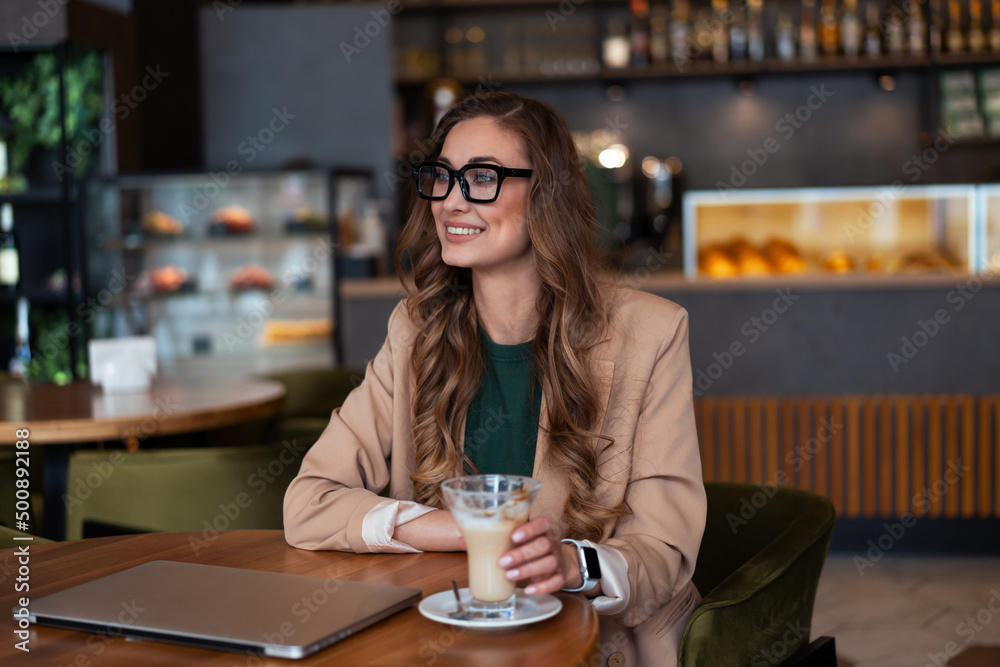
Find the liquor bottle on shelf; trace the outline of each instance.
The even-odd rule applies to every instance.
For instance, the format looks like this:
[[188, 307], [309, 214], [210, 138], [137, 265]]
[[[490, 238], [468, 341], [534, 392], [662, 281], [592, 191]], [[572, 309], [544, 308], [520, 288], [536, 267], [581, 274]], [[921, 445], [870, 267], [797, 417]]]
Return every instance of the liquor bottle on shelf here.
[[802, 0], [801, 10], [800, 33], [800, 59], [807, 62], [816, 60], [818, 52], [815, 1], [816, 0]]
[[991, 27], [989, 35], [989, 42], [991, 51], [996, 52], [1000, 52], [1000, 0], [992, 0], [991, 5]]
[[952, 53], [961, 53], [964, 49], [964, 37], [961, 28], [962, 14], [960, 0], [949, 0], [948, 23], [948, 29], [946, 39], [948, 51]]
[[990, 51], [996, 53], [1000, 53], [1000, 0], [993, 0], [990, 4]]
[[649, 64], [650, 54], [649, 11], [648, 0], [630, 0], [630, 5], [632, 16], [630, 26], [630, 62], [633, 67], [644, 68]]
[[692, 44], [691, 19], [691, 8], [689, 0], [675, 0], [668, 31], [671, 56], [675, 63], [682, 63], [687, 61]]
[[653, 8], [650, 19], [650, 42], [649, 49], [651, 62], [660, 63], [667, 61], [670, 55], [668, 36], [668, 20], [666, 8], [663, 4]]
[[921, 7], [919, 3], [912, 3], [907, 24], [908, 30], [908, 46], [910, 55], [915, 56], [923, 56], [926, 50], [925, 41], [926, 26]]
[[861, 22], [858, 16], [857, 7], [857, 0], [845, 0], [843, 12], [841, 19], [840, 29], [842, 50], [845, 56], [852, 59], [857, 57], [861, 49], [862, 33], [862, 29]]
[[968, 41], [969, 51], [973, 53], [980, 53], [984, 51], [986, 47], [986, 38], [983, 30], [982, 13], [982, 5], [981, 0], [969, 0], [969, 9], [970, 19], [968, 35]]
[[713, 15], [711, 19], [712, 47], [712, 58], [718, 64], [726, 64], [729, 60], [729, 38], [726, 17], [730, 15], [727, 4], [727, 0], [712, 0]]
[[820, 42], [822, 49], [823, 55], [827, 57], [836, 56], [839, 51], [839, 46], [840, 42], [836, 0], [823, 0], [820, 11], [820, 22], [819, 26], [820, 34]]
[[604, 66], [613, 69], [622, 69], [628, 66], [630, 58], [630, 45], [626, 33], [625, 25], [619, 21], [610, 21], [608, 25], [608, 32], [603, 40], [602, 53]]
[[929, 0], [928, 39], [928, 49], [932, 54], [937, 55], [942, 52], [943, 44], [944, 21], [941, 6], [941, 0]]
[[866, 6], [866, 24], [865, 31], [864, 50], [867, 57], [872, 58], [880, 58], [882, 54], [882, 35], [879, 24], [879, 8], [877, 0], [868, 0]]
[[31, 361], [31, 354], [29, 330], [29, 306], [27, 298], [21, 296], [17, 302], [17, 319], [13, 354], [8, 363], [8, 370], [11, 376], [15, 378], [23, 379]]
[[742, 6], [736, 5], [722, 16], [730, 19], [729, 32], [730, 58], [734, 62], [743, 62], [747, 59], [748, 39], [746, 21], [746, 17]]
[[903, 11], [896, 5], [891, 5], [888, 10], [885, 21], [886, 43], [886, 50], [888, 54], [894, 58], [901, 57], [904, 53], [906, 42], [905, 26], [907, 18]]
[[749, 59], [754, 62], [762, 62], [765, 57], [765, 34], [763, 18], [763, 0], [749, 0], [748, 4], [749, 10], [747, 24], [747, 47]]
[[714, 20], [711, 10], [707, 8], [700, 8], [696, 14], [693, 26], [693, 37], [696, 45], [697, 59], [702, 59], [711, 60], [714, 56], [714, 38], [713, 28]]
[[7, 292], [13, 292], [17, 290], [20, 282], [19, 251], [13, 229], [13, 208], [11, 203], [0, 204], [0, 290]]
[[778, 58], [785, 62], [792, 62], [795, 58], [795, 42], [794, 25], [791, 15], [786, 11], [779, 11], [777, 18], [775, 32], [775, 48]]

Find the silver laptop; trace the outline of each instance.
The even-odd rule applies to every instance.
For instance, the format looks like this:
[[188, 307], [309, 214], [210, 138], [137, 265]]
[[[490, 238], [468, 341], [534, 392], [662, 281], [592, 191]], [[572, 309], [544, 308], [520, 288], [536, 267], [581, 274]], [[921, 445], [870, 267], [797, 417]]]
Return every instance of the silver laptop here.
[[29, 621], [42, 625], [98, 632], [103, 634], [155, 640], [292, 659], [303, 658], [412, 605], [421, 598], [421, 590], [416, 588], [171, 561], [152, 561], [30, 602]]

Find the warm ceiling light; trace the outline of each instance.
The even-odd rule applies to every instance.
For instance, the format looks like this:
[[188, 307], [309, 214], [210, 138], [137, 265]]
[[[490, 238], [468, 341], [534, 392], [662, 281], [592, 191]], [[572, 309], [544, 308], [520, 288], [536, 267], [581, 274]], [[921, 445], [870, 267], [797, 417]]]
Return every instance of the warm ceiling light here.
[[601, 151], [598, 157], [599, 163], [604, 167], [610, 169], [616, 169], [624, 166], [628, 158], [628, 150], [623, 144], [614, 144]]
[[896, 86], [896, 81], [894, 77], [890, 75], [881, 75], [878, 79], [878, 83], [881, 88], [886, 91], [891, 91], [895, 90]]

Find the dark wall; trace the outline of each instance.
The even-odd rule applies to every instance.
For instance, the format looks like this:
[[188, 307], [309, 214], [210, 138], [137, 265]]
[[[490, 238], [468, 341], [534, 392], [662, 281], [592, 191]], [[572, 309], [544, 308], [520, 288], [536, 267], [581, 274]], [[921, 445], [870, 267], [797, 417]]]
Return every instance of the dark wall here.
[[133, 4], [137, 33], [136, 69], [141, 77], [146, 67], [158, 67], [169, 74], [162, 83], [137, 109], [142, 127], [140, 145], [141, 163], [128, 171], [176, 171], [202, 169], [202, 132], [201, 115], [202, 101], [199, 68], [200, 56], [197, 35], [197, 7], [202, 3], [197, 0], [139, 0]]
[[[625, 81], [626, 99], [620, 102], [609, 101], [604, 84], [513, 85], [500, 88], [544, 99], [562, 111], [573, 131], [619, 128], [635, 158], [677, 156], [683, 161], [687, 189], [716, 189], [719, 182], [744, 188], [883, 185], [898, 179], [906, 184], [967, 183], [978, 181], [990, 167], [1000, 168], [1000, 151], [994, 146], [977, 147], [952, 144], [935, 154], [927, 170], [916, 165], [913, 158], [925, 151], [921, 141], [938, 135], [934, 111], [921, 101], [930, 93], [932, 73], [923, 69], [896, 71], [896, 89], [890, 93], [878, 87], [874, 72], [787, 73], [762, 75], [755, 78], [756, 94], [748, 97], [740, 93], [735, 76]], [[760, 164], [750, 163], [750, 150]]]
[[[954, 393], [986, 394], [1000, 391], [1000, 280], [984, 285], [976, 278], [963, 278], [948, 286], [867, 290], [785, 288], [728, 290], [721, 286], [711, 291], [651, 290], [680, 304], [689, 311], [690, 347], [697, 395], [760, 395]], [[346, 365], [361, 367], [378, 351], [384, 339], [389, 315], [397, 298], [352, 299], [345, 302], [344, 343]], [[737, 344], [742, 354], [731, 354]], [[899, 356], [890, 361], [890, 352]]]

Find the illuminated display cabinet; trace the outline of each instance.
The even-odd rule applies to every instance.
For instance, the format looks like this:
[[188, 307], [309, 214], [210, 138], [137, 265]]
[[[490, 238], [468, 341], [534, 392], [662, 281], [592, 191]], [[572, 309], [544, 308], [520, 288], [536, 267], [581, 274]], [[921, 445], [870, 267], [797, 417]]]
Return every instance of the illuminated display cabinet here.
[[878, 187], [731, 191], [691, 191], [684, 195], [684, 276], [724, 279], [777, 276], [840, 277], [962, 276], [985, 271], [988, 256], [1000, 261], [1000, 187], [962, 185], [906, 187], [898, 184]]

